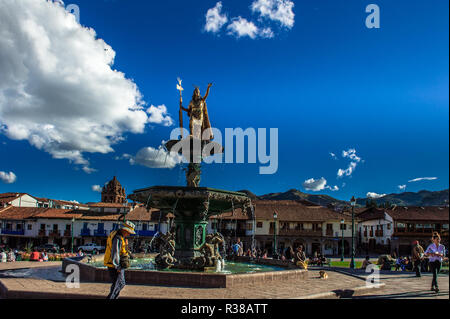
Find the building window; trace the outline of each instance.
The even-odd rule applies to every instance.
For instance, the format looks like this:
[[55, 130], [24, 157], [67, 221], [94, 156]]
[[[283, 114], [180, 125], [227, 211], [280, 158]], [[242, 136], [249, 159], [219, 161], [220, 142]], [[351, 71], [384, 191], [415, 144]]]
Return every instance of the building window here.
[[58, 225], [57, 224], [53, 224], [53, 230], [56, 231], [58, 230]]
[[45, 230], [45, 226], [47, 225], [43, 224], [40, 224], [40, 230]]
[[27, 224], [27, 230], [32, 230], [32, 224]]
[[388, 223], [387, 225], [387, 229], [390, 230], [391, 228], [391, 223]]
[[257, 222], [256, 228], [257, 227], [258, 228], [262, 228], [263, 227], [263, 223], [261, 222]]
[[148, 227], [147, 223], [143, 223], [142, 226], [142, 230], [145, 231], [147, 230], [147, 225]]
[[246, 226], [247, 226], [247, 230], [253, 230], [253, 224], [251, 223], [247, 223]]
[[66, 230], [69, 231], [71, 230], [71, 225], [70, 224], [66, 224]]

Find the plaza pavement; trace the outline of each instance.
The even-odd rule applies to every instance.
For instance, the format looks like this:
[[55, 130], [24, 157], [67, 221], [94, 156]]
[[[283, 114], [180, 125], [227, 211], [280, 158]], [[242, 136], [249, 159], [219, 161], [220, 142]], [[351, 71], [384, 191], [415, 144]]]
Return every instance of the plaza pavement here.
[[[247, 287], [225, 288], [195, 288], [140, 285], [127, 285], [121, 293], [120, 298], [185, 299], [301, 299], [324, 298], [352, 298], [365, 299], [376, 298], [401, 299], [408, 298], [449, 299], [449, 280], [448, 275], [440, 275], [439, 282], [441, 291], [437, 294], [428, 290], [431, 283], [431, 274], [425, 274], [420, 278], [416, 278], [412, 272], [382, 272], [380, 279], [383, 286], [378, 289], [367, 289], [365, 283], [366, 272], [359, 270], [353, 271], [343, 268], [326, 269], [329, 278], [325, 280], [319, 278], [319, 267], [308, 270], [308, 278], [304, 280], [274, 282], [268, 285], [251, 285]], [[49, 263], [17, 262], [0, 264], [0, 274], [9, 269], [14, 270], [35, 267], [31, 271], [33, 278], [17, 278], [0, 276], [0, 292], [1, 298], [46, 298], [55, 299], [104, 298], [109, 292], [110, 284], [84, 282], [80, 283], [80, 288], [67, 288], [64, 281], [64, 277], [59, 273], [61, 262]], [[49, 274], [53, 274], [56, 280], [46, 280]]]

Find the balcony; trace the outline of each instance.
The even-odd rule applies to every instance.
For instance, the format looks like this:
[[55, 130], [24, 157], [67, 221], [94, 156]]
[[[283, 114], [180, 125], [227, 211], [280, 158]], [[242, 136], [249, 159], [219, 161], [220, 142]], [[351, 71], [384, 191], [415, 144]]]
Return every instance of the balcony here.
[[91, 232], [90, 229], [81, 229], [80, 235], [83, 236], [91, 236]]
[[72, 234], [71, 230], [66, 230], [68, 229], [64, 230], [64, 237], [71, 237], [72, 235]]
[[14, 230], [16, 231], [6, 229], [2, 229], [1, 232], [4, 235], [24, 235], [24, 230]]
[[156, 231], [154, 230], [138, 230], [137, 232], [136, 230], [136, 235], [134, 236], [149, 237], [153, 237], [156, 233]]
[[327, 229], [326, 232], [326, 236], [331, 237], [333, 237], [333, 230]]
[[94, 236], [97, 237], [106, 237], [107, 235], [106, 230], [102, 229], [104, 230], [100, 230], [96, 229], [98, 230], [94, 230]]
[[[279, 236], [322, 236], [322, 230], [305, 230], [287, 229], [280, 229], [278, 233]], [[268, 233], [273, 234], [273, 229], [270, 229]]]
[[375, 236], [378, 237], [383, 237], [383, 230], [376, 230], [375, 232]]
[[422, 229], [413, 231], [409, 231], [401, 230], [396, 229], [393, 234], [393, 237], [417, 237], [415, 236], [422, 237], [431, 237], [432, 233], [435, 230], [431, 229], [424, 230]]
[[42, 237], [46, 237], [47, 235], [47, 234], [46, 230], [42, 229], [40, 229], [38, 235], [38, 236]]
[[49, 237], [61, 237], [61, 234], [59, 230], [53, 230], [49, 232]]

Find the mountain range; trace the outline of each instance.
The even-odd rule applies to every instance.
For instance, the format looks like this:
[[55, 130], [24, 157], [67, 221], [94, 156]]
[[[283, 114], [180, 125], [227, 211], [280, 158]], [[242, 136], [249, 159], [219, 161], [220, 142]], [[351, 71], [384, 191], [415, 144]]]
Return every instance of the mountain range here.
[[[399, 206], [434, 206], [449, 205], [449, 189], [445, 190], [437, 191], [432, 191], [422, 190], [418, 192], [408, 192], [387, 194], [378, 198], [357, 198], [356, 206], [364, 207], [368, 201], [374, 201], [378, 206], [386, 203], [395, 204]], [[285, 192], [273, 193], [258, 196], [248, 190], [241, 190], [239, 191], [247, 194], [252, 200], [296, 200], [301, 201], [305, 204], [326, 206], [331, 205], [339, 207], [340, 206], [348, 206], [350, 202], [337, 199], [328, 195], [314, 194], [310, 194], [302, 192], [296, 189], [291, 189]]]

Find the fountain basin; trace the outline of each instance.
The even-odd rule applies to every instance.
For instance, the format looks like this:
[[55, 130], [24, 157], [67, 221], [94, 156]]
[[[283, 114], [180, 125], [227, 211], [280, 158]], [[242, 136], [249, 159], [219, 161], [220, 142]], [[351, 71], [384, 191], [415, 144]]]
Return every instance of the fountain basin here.
[[[258, 259], [255, 264], [273, 267], [274, 271], [265, 271], [249, 273], [240, 273], [236, 274], [220, 273], [191, 272], [183, 271], [166, 271], [127, 269], [125, 273], [126, 282], [130, 284], [136, 284], [157, 285], [187, 287], [216, 288], [223, 288], [248, 286], [252, 284], [265, 284], [277, 281], [283, 281], [299, 279], [305, 279], [307, 276], [307, 271], [302, 269], [296, 269], [292, 263], [278, 260], [264, 259]], [[88, 263], [88, 258], [86, 257], [80, 260], [68, 258], [64, 259], [62, 265], [62, 271], [65, 273], [68, 265], [78, 265], [80, 272], [80, 280], [87, 282], [110, 282], [108, 270], [104, 268], [95, 267], [92, 263]], [[93, 258], [92, 262], [95, 264], [103, 260], [103, 255], [98, 255]], [[248, 257], [238, 257], [236, 261], [245, 263], [250, 261]]]

